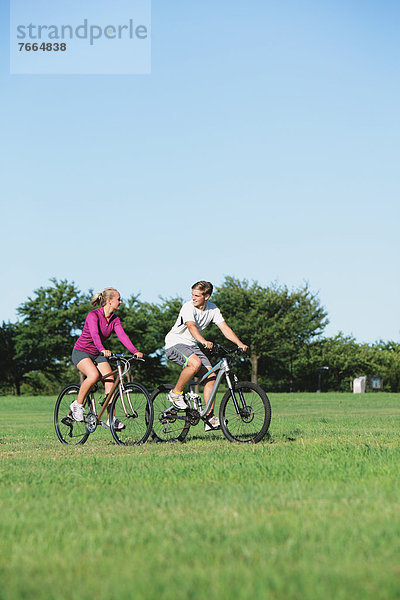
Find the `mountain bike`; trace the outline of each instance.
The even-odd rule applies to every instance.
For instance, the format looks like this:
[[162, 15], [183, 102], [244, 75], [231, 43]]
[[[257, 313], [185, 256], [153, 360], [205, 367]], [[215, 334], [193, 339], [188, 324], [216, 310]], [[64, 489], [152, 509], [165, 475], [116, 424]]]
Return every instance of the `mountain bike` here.
[[[80, 386], [76, 384], [70, 384], [61, 391], [56, 402], [54, 414], [54, 423], [57, 436], [61, 443], [71, 445], [81, 445], [86, 442], [90, 434], [94, 433], [98, 426], [102, 426], [110, 431], [116, 443], [122, 445], [136, 445], [143, 444], [147, 439], [152, 431], [153, 413], [153, 407], [150, 401], [150, 394], [142, 384], [136, 382], [128, 383], [124, 381], [124, 377], [133, 366], [132, 361], [144, 361], [131, 355], [119, 354], [112, 354], [108, 360], [116, 362], [116, 368], [110, 373], [116, 376], [110, 392], [104, 397], [104, 393], [98, 390], [98, 383], [94, 384], [87, 394], [84, 400], [84, 421], [74, 421], [70, 407], [71, 403], [76, 399], [79, 392]], [[110, 415], [109, 424], [102, 420], [103, 415], [107, 416], [106, 408], [110, 406]], [[99, 382], [103, 382], [111, 375], [109, 373], [99, 378]], [[98, 413], [97, 404], [101, 407]]]
[[[188, 409], [178, 409], [166, 398], [173, 385], [161, 385], [152, 392], [151, 397], [154, 413], [152, 437], [155, 441], [162, 442], [177, 440], [183, 442], [187, 435], [191, 426], [196, 426], [201, 420], [212, 427], [207, 417], [224, 375], [228, 388], [221, 401], [219, 412], [220, 425], [223, 433], [230, 442], [256, 443], [261, 441], [267, 432], [271, 421], [271, 407], [266, 392], [256, 383], [239, 381], [235, 374], [231, 371], [227, 356], [242, 353], [241, 349], [226, 350], [221, 346], [214, 344], [213, 353], [221, 356], [221, 360], [197, 382], [193, 381], [189, 383], [189, 391], [184, 393], [184, 398], [188, 406]], [[194, 385], [203, 383], [212, 372], [217, 373], [207, 405], [203, 408], [201, 398], [194, 390]]]

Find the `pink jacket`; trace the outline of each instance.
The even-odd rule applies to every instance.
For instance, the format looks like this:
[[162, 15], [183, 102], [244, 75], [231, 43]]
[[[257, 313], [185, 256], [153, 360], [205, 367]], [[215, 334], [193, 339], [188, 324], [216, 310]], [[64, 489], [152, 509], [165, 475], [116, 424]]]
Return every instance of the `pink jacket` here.
[[92, 311], [87, 315], [82, 333], [75, 344], [74, 348], [78, 350], [97, 355], [104, 349], [104, 343], [110, 336], [114, 332], [125, 347], [133, 354], [139, 351], [132, 343], [122, 327], [119, 317], [112, 313], [108, 322], [105, 317], [103, 308], [100, 307]]

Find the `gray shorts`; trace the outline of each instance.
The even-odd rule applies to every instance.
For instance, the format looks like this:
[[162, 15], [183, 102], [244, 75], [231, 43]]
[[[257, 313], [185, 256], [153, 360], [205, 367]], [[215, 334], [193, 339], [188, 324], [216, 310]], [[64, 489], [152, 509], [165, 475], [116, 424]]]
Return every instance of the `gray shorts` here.
[[75, 366], [77, 366], [80, 361], [86, 358], [90, 358], [93, 362], [96, 365], [102, 362], [108, 362], [105, 356], [101, 353], [97, 355], [90, 354], [84, 351], [81, 351], [74, 348], [72, 352], [72, 361]]
[[166, 350], [166, 357], [170, 360], [178, 364], [183, 367], [187, 366], [188, 359], [194, 354], [200, 358], [202, 365], [208, 369], [212, 367], [211, 363], [204, 353], [202, 352], [198, 346], [190, 346], [183, 344], [178, 344], [167, 349]]

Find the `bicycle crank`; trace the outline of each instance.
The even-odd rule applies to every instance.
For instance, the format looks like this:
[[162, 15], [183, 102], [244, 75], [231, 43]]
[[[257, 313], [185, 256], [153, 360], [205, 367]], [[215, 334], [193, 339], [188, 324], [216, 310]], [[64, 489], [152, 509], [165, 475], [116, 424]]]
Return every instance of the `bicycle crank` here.
[[200, 412], [195, 409], [189, 409], [186, 411], [187, 417], [188, 415], [189, 421], [191, 426], [194, 426], [198, 424], [200, 420]]
[[97, 416], [93, 413], [90, 413], [84, 418], [87, 431], [91, 434], [92, 433], [96, 430], [98, 424], [97, 420]]

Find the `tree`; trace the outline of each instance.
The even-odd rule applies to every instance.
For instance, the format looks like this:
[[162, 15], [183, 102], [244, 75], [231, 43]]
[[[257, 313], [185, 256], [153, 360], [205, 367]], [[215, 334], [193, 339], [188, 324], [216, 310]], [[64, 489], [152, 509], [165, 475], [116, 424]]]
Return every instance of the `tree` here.
[[[400, 344], [393, 342], [378, 342], [372, 345], [358, 344], [354, 338], [340, 333], [332, 338], [320, 338], [327, 321], [327, 314], [317, 298], [306, 285], [295, 291], [275, 284], [268, 287], [227, 276], [224, 283], [215, 289], [213, 298], [227, 321], [242, 340], [250, 345], [250, 361], [238, 358], [234, 367], [241, 379], [251, 378], [255, 382], [259, 376], [271, 389], [315, 390], [318, 378], [317, 369], [323, 366], [330, 367], [322, 379], [323, 389], [347, 390], [352, 379], [359, 375], [379, 375], [383, 378], [385, 390], [400, 391]], [[0, 328], [0, 385], [18, 395], [26, 389], [38, 393], [44, 390], [54, 392], [62, 379], [76, 376], [75, 368], [71, 366], [70, 357], [75, 340], [82, 330], [87, 313], [94, 308], [89, 304], [93, 292], [81, 293], [74, 283], [52, 279], [51, 285], [37, 289], [17, 310], [21, 320], [15, 324], [3, 322]], [[125, 330], [134, 343], [146, 356], [146, 361], [139, 369], [138, 378], [149, 387], [159, 383], [171, 381], [177, 377], [180, 368], [164, 358], [164, 337], [175, 321], [183, 302], [182, 298], [161, 298], [160, 304], [142, 303], [137, 295], [132, 295], [121, 307], [119, 314]], [[229, 346], [217, 327], [211, 326], [206, 334], [208, 338]], [[112, 336], [106, 347], [114, 351], [124, 350], [116, 336]]]
[[21, 395], [21, 385], [24, 379], [24, 376], [27, 371], [27, 367], [26, 362], [23, 357], [18, 359], [15, 355], [15, 351], [16, 333], [19, 325], [3, 322], [3, 323], [0, 329], [0, 381], [6, 383], [7, 387], [10, 388], [13, 394]]
[[[296, 353], [303, 344], [320, 335], [328, 322], [326, 312], [315, 295], [311, 293], [307, 285], [297, 290], [291, 291], [285, 286], [274, 285], [264, 288], [256, 282], [250, 283], [246, 280], [241, 281], [227, 276], [222, 286], [216, 288], [213, 298], [229, 324], [243, 342], [250, 346], [251, 380], [257, 382], [259, 371], [259, 363], [262, 356], [264, 368], [269, 369], [279, 367], [284, 370], [289, 380], [291, 375], [291, 364]], [[216, 338], [222, 339], [217, 332]]]
[[15, 341], [16, 358], [25, 362], [26, 372], [33, 371], [39, 371], [51, 376], [59, 376], [65, 367], [65, 363], [69, 360], [76, 336], [81, 331], [87, 312], [91, 308], [89, 300], [92, 294], [82, 294], [75, 285], [64, 280], [59, 282], [55, 279], [51, 279], [52, 286], [38, 288], [34, 293], [34, 297], [29, 297], [27, 301], [21, 304], [17, 311], [21, 319], [16, 330]]
[[361, 375], [371, 376], [376, 370], [376, 356], [371, 347], [366, 344], [358, 344], [354, 337], [345, 335], [340, 331], [336, 336], [317, 340], [304, 346], [299, 353], [295, 365], [295, 369], [298, 375], [299, 388], [303, 389], [314, 390], [317, 382], [317, 369], [323, 366], [328, 366], [329, 370], [323, 376], [324, 389], [331, 389], [337, 391], [350, 391], [350, 385], [354, 378]]
[[374, 370], [373, 375], [378, 375], [383, 378], [384, 390], [395, 392], [400, 392], [400, 344], [393, 341], [383, 342], [385, 341], [380, 341], [370, 347], [374, 357]]
[[[134, 344], [145, 356], [145, 363], [140, 365], [138, 376], [143, 383], [149, 387], [153, 387], [166, 380], [168, 371], [165, 364], [163, 348], [164, 343], [167, 308], [150, 303], [140, 301], [138, 296], [133, 295], [122, 303], [118, 315], [121, 319], [122, 324], [124, 329]], [[114, 351], [121, 351], [122, 347], [117, 337], [113, 336], [107, 346], [110, 349]]]

